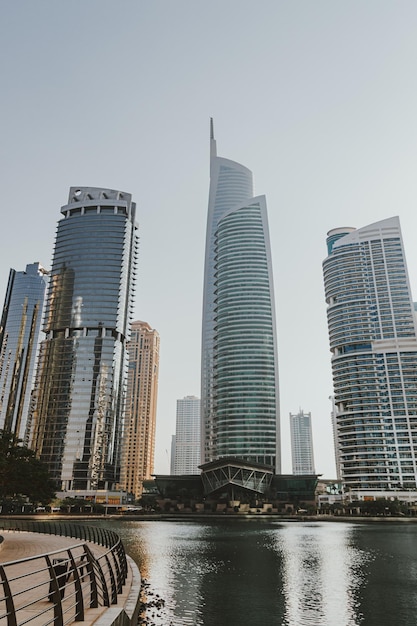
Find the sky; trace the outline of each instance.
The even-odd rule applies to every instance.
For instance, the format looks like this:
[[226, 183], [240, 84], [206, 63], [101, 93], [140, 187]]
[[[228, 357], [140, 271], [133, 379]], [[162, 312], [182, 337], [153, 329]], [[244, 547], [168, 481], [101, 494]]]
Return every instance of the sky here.
[[246, 165], [254, 173], [255, 193], [267, 196], [277, 313], [283, 472], [291, 472], [289, 414], [302, 409], [312, 414], [316, 471], [327, 478], [335, 478], [333, 443], [330, 418], [332, 386], [322, 271], [327, 231], [340, 226], [360, 227], [396, 215], [400, 217], [413, 294], [417, 300], [417, 121], [417, 3], [413, 0], [292, 0], [116, 0], [13, 0], [0, 6], [0, 78], [1, 82], [0, 157], [2, 240], [0, 247], [0, 303], [4, 297], [10, 266], [19, 271], [35, 261], [51, 266], [56, 225], [71, 186], [98, 186], [130, 192], [137, 204], [140, 242], [135, 318], [146, 321], [160, 333], [161, 343], [155, 472], [169, 473], [171, 435], [175, 432], [176, 400], [187, 395], [200, 395], [200, 358], [203, 269], [209, 180], [209, 117], [213, 117], [219, 155]]

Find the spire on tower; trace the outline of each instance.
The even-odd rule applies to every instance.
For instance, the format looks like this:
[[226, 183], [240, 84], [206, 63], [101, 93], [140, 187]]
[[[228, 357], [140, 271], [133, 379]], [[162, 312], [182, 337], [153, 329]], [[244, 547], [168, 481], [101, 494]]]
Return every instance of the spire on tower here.
[[213, 157], [217, 156], [216, 140], [214, 138], [214, 122], [212, 117], [210, 117], [210, 156]]

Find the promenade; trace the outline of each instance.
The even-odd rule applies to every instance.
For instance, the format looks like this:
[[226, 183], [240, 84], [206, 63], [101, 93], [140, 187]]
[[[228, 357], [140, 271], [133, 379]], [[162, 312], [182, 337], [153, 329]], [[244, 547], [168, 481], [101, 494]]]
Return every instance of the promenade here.
[[[106, 548], [91, 542], [83, 542], [76, 538], [14, 530], [0, 530], [0, 536], [4, 538], [0, 546], [0, 564], [5, 566], [10, 583], [12, 593], [19, 616], [18, 625], [29, 619], [32, 626], [43, 626], [53, 621], [54, 607], [48, 596], [50, 580], [48, 571], [40, 565], [41, 560], [33, 557], [54, 553], [50, 559], [68, 559], [68, 549], [81, 543], [86, 543], [96, 559], [105, 554]], [[122, 622], [127, 623], [135, 616], [139, 600], [140, 584], [140, 574], [132, 560], [128, 558], [128, 572], [126, 582], [117, 598], [117, 605], [93, 608], [84, 607], [84, 621], [76, 621], [80, 624], [102, 626], [109, 626], [120, 619], [120, 615], [124, 613]], [[63, 614], [71, 612], [76, 592], [74, 576], [67, 576], [65, 584], [65, 589], [62, 605]], [[6, 615], [5, 602], [0, 600], [0, 615]], [[0, 618], [0, 626], [5, 626], [8, 622], [6, 617]], [[13, 565], [6, 565], [15, 561]]]

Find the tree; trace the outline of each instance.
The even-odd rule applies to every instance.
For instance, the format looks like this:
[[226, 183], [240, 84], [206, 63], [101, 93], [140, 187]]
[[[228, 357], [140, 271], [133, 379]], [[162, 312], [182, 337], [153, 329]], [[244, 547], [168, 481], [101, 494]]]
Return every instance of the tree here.
[[46, 504], [55, 496], [56, 486], [50, 477], [46, 466], [36, 457], [34, 452], [22, 444], [22, 441], [11, 432], [0, 430], [0, 499], [10, 498], [19, 495], [28, 497], [31, 501]]

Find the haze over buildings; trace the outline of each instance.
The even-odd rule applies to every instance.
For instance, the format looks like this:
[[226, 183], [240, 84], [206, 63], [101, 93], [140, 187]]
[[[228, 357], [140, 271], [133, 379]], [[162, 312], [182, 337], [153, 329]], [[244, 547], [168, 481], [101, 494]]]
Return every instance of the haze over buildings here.
[[214, 137], [213, 124], [211, 119], [210, 152], [210, 185], [207, 222], [204, 279], [201, 370], [201, 406], [202, 462], [206, 463], [227, 457], [236, 457], [247, 461], [271, 466], [280, 472], [279, 399], [274, 297], [271, 255], [265, 196], [253, 196], [252, 172], [241, 164], [218, 156]]
[[[214, 116], [222, 155], [234, 157], [254, 172], [257, 191], [267, 194], [276, 299], [280, 375], [282, 472], [292, 471], [288, 414], [301, 406], [312, 412], [317, 471], [332, 479], [335, 474], [330, 416], [332, 382], [321, 263], [324, 256], [323, 235], [335, 225], [365, 225], [399, 214], [413, 293], [417, 293], [416, 131], [417, 82], [411, 79], [417, 71], [417, 3], [413, 1], [369, 0], [365, 2], [238, 0], [140, 2], [104, 0], [66, 2], [21, 0], [2, 3], [1, 37], [2, 75], [1, 161], [3, 221], [0, 254], [0, 294], [5, 295], [10, 267], [24, 269], [27, 263], [38, 259], [49, 269], [55, 233], [56, 211], [72, 182], [129, 190], [138, 202], [141, 242], [136, 304], [133, 318], [147, 320], [160, 333], [162, 349], [159, 388], [155, 470], [168, 474], [170, 438], [175, 428], [175, 400], [189, 394], [200, 395], [201, 307], [207, 201], [207, 118]], [[183, 367], [178, 369], [178, 354], [183, 355]]]
[[348, 489], [376, 490], [415, 489], [417, 478], [417, 349], [416, 322], [399, 219], [393, 217], [359, 228], [340, 228], [329, 231], [327, 238], [328, 255], [323, 264], [333, 379], [337, 453], [340, 460], [341, 477]]

